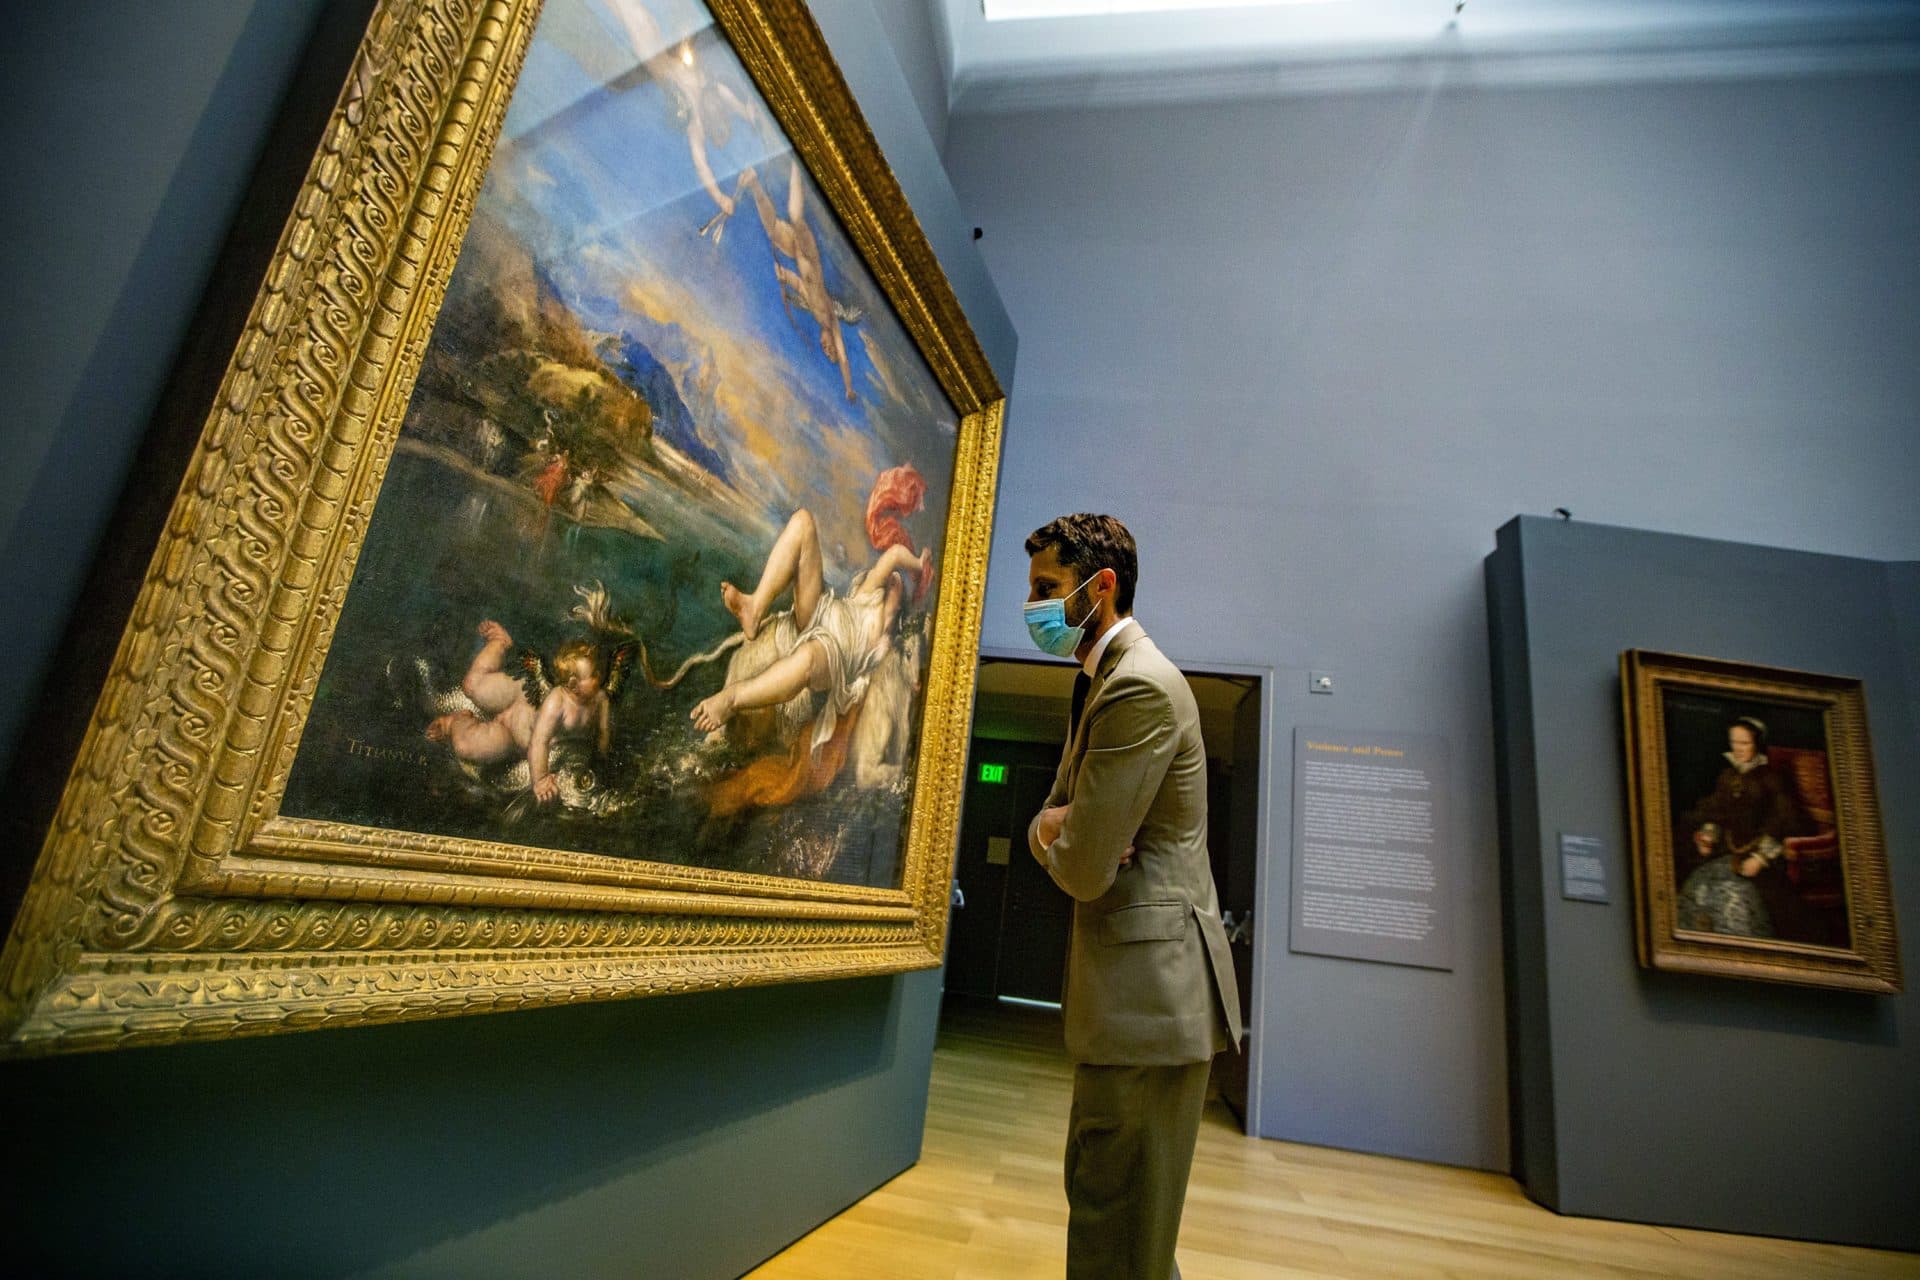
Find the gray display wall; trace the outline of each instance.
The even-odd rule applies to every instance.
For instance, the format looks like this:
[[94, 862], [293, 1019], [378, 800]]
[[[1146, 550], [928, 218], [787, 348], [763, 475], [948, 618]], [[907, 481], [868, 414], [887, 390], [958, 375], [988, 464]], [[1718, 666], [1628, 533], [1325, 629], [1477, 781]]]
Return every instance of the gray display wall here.
[[[919, 1149], [939, 992], [938, 972], [812, 984], [0, 1065], [0, 1132], [6, 1133], [7, 1268], [24, 1274], [517, 1276], [554, 1270], [577, 1276], [732, 1277], [911, 1164]], [[271, 247], [313, 137], [267, 144], [284, 95], [313, 131], [344, 75], [358, 3], [169, 0], [141, 6], [35, 6], [18, 16], [0, 53], [0, 141], [17, 189], [6, 205], [0, 269], [14, 303], [0, 347], [14, 400], [0, 513], [7, 541], [6, 675], [0, 685], [0, 747], [28, 721], [39, 673], [56, 668], [66, 700], [90, 706], [102, 651], [118, 632], [111, 595], [83, 585], [110, 513], [130, 500], [163, 511], [174, 481], [141, 471], [122, 489], [159, 402], [175, 406], [226, 359], [188, 345], [183, 375], [161, 396], [190, 328], [238, 324], [260, 270], [230, 244], [224, 279], [214, 265], [231, 224]], [[813, 10], [1002, 380], [1013, 375], [1015, 340], [883, 28], [866, 0], [820, 0]], [[58, 775], [72, 746], [60, 717], [36, 719], [15, 763]], [[6, 816], [6, 886], [17, 891], [39, 847], [15, 809]], [[310, 31], [317, 33], [311, 83], [295, 76]], [[112, 554], [143, 563], [145, 545]], [[255, 165], [264, 179], [243, 201]]]
[[8, 462], [0, 482], [0, 599], [30, 603], [0, 614], [0, 774], [78, 593], [94, 547], [127, 474], [136, 445], [185, 334], [299, 57], [323, 7], [321, 0], [256, 3], [251, 0], [173, 1], [112, 11], [51, 5], [12, 6], [6, 43], [0, 46], [0, 150], [13, 177], [0, 212], [0, 286], [9, 300], [0, 364], [10, 396], [4, 432]]
[[[1920, 745], [1906, 673], [1913, 654], [1895, 615], [1912, 617], [1911, 566], [1525, 517], [1505, 525], [1486, 568], [1502, 743], [1509, 951], [1519, 1170], [1534, 1196], [1565, 1213], [1910, 1249], [1920, 1245], [1920, 912]], [[1864, 682], [1906, 980], [1903, 996], [1873, 996], [1643, 970], [1635, 963], [1632, 893], [1624, 880], [1607, 906], [1561, 899], [1558, 836], [1566, 831], [1598, 837], [1624, 858], [1629, 847], [1617, 659], [1633, 647], [1858, 677]]]
[[[1884, 559], [1920, 559], [1920, 429], [1920, 165], [1920, 78], [1906, 74], [1484, 89], [1468, 64], [1408, 71], [1408, 91], [1335, 93], [1213, 103], [952, 116], [946, 162], [1023, 338], [989, 578], [984, 642], [1023, 647], [1024, 533], [1061, 511], [1102, 508], [1126, 518], [1142, 543], [1139, 618], [1175, 662], [1274, 669], [1261, 919], [1268, 941], [1256, 1008], [1263, 1129], [1276, 1136], [1498, 1169], [1508, 1161], [1493, 749], [1482, 560], [1513, 513], [1572, 508], [1576, 518]], [[1449, 974], [1287, 952], [1293, 728], [1301, 725], [1443, 735], [1449, 744], [1459, 868], [1456, 968]], [[1313, 669], [1335, 675], [1332, 697], [1306, 692]]]
[[1888, 564], [1887, 569], [1895, 628], [1901, 639], [1910, 700], [1916, 723], [1920, 723], [1920, 560]]

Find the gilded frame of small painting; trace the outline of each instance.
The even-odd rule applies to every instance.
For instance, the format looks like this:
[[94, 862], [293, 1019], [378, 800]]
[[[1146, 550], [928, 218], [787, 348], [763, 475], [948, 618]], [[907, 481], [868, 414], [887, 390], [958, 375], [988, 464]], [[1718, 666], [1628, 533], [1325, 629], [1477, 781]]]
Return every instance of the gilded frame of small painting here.
[[1620, 656], [1639, 959], [1644, 967], [1887, 994], [1903, 989], [1897, 934], [1862, 683], [1858, 679], [1630, 649]]
[[192, 456], [0, 961], [0, 1054], [18, 1056], [930, 967], [942, 956], [1004, 397], [951, 289], [803, 3], [793, 0], [387, 0], [376, 8]]

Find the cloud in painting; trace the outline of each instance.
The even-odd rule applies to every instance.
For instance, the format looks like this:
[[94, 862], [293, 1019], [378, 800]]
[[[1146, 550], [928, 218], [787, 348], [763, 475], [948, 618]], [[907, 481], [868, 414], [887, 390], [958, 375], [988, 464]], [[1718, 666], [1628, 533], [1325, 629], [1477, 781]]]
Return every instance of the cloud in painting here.
[[629, 260], [619, 298], [643, 332], [638, 334], [675, 375], [689, 401], [707, 400], [712, 410], [703, 427], [739, 468], [735, 488], [758, 508], [767, 524], [777, 528], [796, 507], [808, 507], [833, 538], [863, 546], [864, 500], [875, 476], [888, 464], [877, 455], [873, 436], [822, 411], [814, 391], [793, 374], [787, 357], [756, 334], [743, 331], [715, 312], [711, 291], [692, 288], [649, 263]]
[[[829, 292], [864, 315], [841, 330], [852, 362], [856, 399], [848, 401], [837, 366], [823, 354], [816, 317], [784, 296], [775, 267], [794, 265], [774, 247], [757, 202], [739, 197], [731, 217], [716, 218], [723, 192], [739, 193], [741, 174], [751, 167], [784, 198], [793, 154], [744, 70], [694, 0], [593, 0], [549, 9], [561, 26], [543, 26], [537, 52], [539, 105], [520, 114], [496, 158], [493, 183], [505, 216], [590, 330], [631, 334], [671, 373], [702, 441], [725, 455], [743, 516], [763, 530], [777, 529], [797, 506], [813, 510], [829, 553], [843, 543], [856, 568], [866, 557], [864, 503], [877, 474], [912, 460], [939, 493], [949, 484], [954, 423], [952, 410], [817, 187], [804, 177], [804, 215], [817, 238]], [[693, 138], [695, 120], [740, 123], [727, 103], [748, 103], [749, 125]]]

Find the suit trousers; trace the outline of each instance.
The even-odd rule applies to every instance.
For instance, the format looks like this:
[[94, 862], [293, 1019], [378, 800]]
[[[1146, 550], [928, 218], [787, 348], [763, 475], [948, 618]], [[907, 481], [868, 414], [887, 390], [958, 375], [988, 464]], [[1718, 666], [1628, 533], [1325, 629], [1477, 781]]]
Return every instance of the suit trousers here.
[[1210, 1061], [1170, 1066], [1076, 1065], [1065, 1165], [1065, 1182], [1070, 1211], [1067, 1252], [1067, 1280], [1178, 1280], [1175, 1248], [1209, 1075]]

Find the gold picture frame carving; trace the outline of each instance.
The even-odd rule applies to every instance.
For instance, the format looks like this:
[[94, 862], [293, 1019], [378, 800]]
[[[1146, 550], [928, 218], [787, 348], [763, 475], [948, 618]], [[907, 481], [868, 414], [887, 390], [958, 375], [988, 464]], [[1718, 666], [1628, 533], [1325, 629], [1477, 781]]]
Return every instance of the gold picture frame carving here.
[[[1858, 679], [1631, 649], [1620, 658], [1633, 863], [1637, 952], [1642, 967], [1885, 994], [1903, 990], [1898, 939], [1862, 684]], [[1717, 820], [1728, 803], [1771, 816], [1761, 820]], [[1724, 764], [1707, 756], [1724, 746]]]
[[541, 7], [537, 0], [385, 0], [375, 10], [190, 460], [0, 959], [0, 1056], [20, 1056], [438, 1016], [587, 1000], [934, 967], [942, 955], [1005, 395], [816, 26], [800, 0], [709, 0], [708, 7], [955, 408], [960, 423], [900, 889], [839, 885], [280, 817], [276, 810], [409, 397]]

